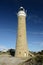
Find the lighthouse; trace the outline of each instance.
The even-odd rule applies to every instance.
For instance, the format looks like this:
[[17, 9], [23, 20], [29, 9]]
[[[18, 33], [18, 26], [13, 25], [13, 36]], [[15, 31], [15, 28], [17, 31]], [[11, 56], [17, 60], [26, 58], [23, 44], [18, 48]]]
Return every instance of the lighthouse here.
[[26, 32], [26, 12], [24, 8], [22, 7], [20, 7], [18, 13], [17, 12], [18, 24], [17, 37], [16, 44], [15, 57], [23, 57], [21, 58], [25, 57], [28, 57], [28, 52], [29, 54], [28, 49], [27, 39]]

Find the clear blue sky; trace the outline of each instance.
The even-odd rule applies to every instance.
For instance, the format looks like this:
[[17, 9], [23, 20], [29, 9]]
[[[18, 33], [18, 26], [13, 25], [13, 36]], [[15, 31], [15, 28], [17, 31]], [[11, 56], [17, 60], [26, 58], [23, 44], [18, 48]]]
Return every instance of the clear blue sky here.
[[15, 50], [16, 40], [17, 34], [16, 36], [17, 32], [17, 15], [16, 15], [20, 6], [23, 6], [27, 11], [26, 25], [27, 30], [27, 34], [28, 48], [32, 51], [38, 51], [43, 50], [43, 0], [0, 0], [0, 50], [6, 48], [4, 49], [14, 48]]

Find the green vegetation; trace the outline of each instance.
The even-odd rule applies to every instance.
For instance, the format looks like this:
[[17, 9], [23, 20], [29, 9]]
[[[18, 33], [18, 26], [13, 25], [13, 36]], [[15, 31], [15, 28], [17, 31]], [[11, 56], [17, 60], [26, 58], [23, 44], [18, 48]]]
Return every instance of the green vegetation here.
[[10, 49], [6, 52], [8, 53], [12, 56], [15, 56], [15, 50], [14, 49]]
[[0, 50], [0, 55], [5, 55], [5, 54], [13, 56], [15, 55], [15, 50], [13, 49], [7, 49], [9, 50], [5, 52], [1, 51]]
[[42, 51], [35, 53], [37, 52], [30, 52], [32, 53], [36, 56], [29, 59], [24, 62], [19, 64], [20, 65], [43, 65], [43, 49]]

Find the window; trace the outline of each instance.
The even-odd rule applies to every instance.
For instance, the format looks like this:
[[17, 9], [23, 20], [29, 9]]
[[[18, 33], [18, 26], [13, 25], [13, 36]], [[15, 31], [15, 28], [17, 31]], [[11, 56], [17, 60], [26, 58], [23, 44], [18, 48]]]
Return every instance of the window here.
[[21, 37], [21, 35], [18, 36]]
[[21, 54], [21, 52], [18, 53]]
[[27, 55], [26, 51], [24, 54], [25, 58]]
[[20, 16], [20, 21], [22, 19]]

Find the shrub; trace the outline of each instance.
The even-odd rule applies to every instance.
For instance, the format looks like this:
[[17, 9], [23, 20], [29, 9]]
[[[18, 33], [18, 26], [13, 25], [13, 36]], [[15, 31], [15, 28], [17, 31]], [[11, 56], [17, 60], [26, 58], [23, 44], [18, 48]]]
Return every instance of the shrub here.
[[9, 49], [9, 52], [11, 56], [14, 56], [15, 54], [15, 50], [13, 49]]

